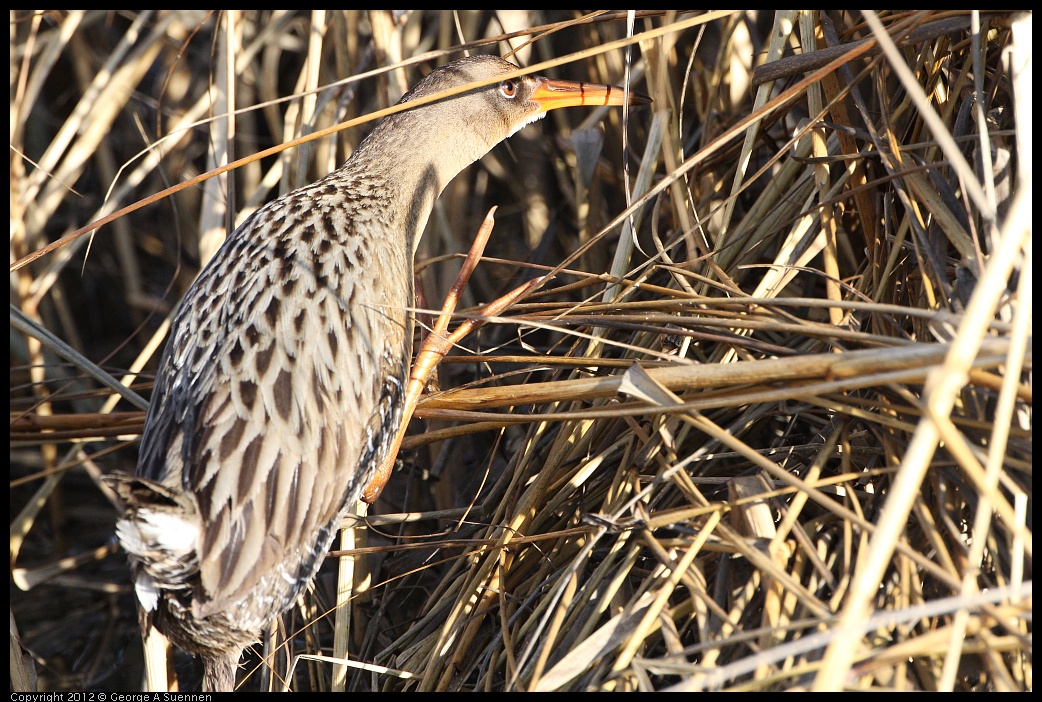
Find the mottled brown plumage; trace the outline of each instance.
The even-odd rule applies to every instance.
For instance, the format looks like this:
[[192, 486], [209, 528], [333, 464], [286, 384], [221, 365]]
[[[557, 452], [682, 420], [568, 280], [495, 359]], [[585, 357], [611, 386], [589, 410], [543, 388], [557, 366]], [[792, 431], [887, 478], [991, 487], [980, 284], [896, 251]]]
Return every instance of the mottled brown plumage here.
[[[341, 520], [385, 456], [401, 415], [400, 403], [411, 353], [412, 257], [436, 197], [459, 171], [548, 109], [581, 104], [623, 104], [622, 89], [525, 77], [503, 81], [383, 119], [343, 166], [321, 180], [280, 197], [257, 211], [231, 234], [181, 302], [159, 370], [142, 440], [136, 476], [114, 480], [126, 508], [116, 530], [130, 558], [143, 616], [182, 649], [204, 657], [204, 689], [231, 689], [239, 654], [272, 619], [288, 607], [314, 577]], [[495, 57], [475, 57], [454, 62], [434, 71], [403, 98], [404, 102], [515, 70], [515, 66]]]

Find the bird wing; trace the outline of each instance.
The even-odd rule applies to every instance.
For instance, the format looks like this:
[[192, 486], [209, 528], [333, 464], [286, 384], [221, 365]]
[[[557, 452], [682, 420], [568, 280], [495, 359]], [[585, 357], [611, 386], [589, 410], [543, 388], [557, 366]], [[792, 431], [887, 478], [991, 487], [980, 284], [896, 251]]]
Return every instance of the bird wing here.
[[[142, 447], [138, 474], [195, 495], [202, 526], [198, 548], [200, 580], [193, 605], [201, 616], [244, 601], [265, 578], [265, 595], [281, 588], [283, 601], [270, 604], [275, 614], [306, 584], [323, 557], [345, 504], [361, 491], [386, 447], [409, 357], [411, 273], [397, 279], [388, 269], [412, 270], [402, 252], [379, 250], [381, 237], [353, 233], [359, 219], [340, 205], [327, 204], [320, 181], [266, 205], [236, 230], [216, 257], [221, 265], [207, 267], [182, 305], [158, 378]], [[406, 289], [382, 284], [385, 279], [410, 281]]]

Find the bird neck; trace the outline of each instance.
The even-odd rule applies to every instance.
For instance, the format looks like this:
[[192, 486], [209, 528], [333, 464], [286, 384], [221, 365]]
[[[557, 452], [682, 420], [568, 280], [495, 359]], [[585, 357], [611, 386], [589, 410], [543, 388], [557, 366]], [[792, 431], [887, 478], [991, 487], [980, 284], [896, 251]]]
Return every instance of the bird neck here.
[[463, 169], [489, 151], [503, 136], [490, 134], [460, 118], [450, 102], [433, 104], [393, 115], [381, 121], [342, 167], [354, 182], [372, 183], [372, 190], [387, 194], [385, 218], [403, 233], [414, 254], [435, 202], [447, 184]]

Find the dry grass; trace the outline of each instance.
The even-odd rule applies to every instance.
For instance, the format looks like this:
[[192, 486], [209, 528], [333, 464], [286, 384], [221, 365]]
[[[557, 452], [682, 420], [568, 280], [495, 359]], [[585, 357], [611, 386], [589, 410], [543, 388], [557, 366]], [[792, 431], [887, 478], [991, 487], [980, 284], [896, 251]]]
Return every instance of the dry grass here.
[[[1031, 174], [1031, 18], [965, 12], [851, 14], [645, 14], [635, 18], [630, 70], [634, 86], [655, 98], [651, 109], [561, 112], [521, 132], [449, 185], [418, 255], [427, 307], [438, 307], [486, 210], [498, 204], [496, 229], [462, 303], [467, 313], [550, 270], [554, 275], [469, 337], [440, 367], [440, 387], [421, 402], [390, 486], [356, 536], [352, 598], [336, 617], [337, 558], [246, 668], [246, 687], [362, 690], [1031, 689]], [[12, 689], [71, 690], [134, 690], [141, 684], [140, 644], [124, 558], [110, 546], [115, 512], [97, 477], [133, 467], [144, 405], [169, 314], [221, 234], [264, 202], [337, 166], [369, 129], [363, 125], [254, 162], [138, 209], [99, 229], [23, 265], [23, 257], [106, 215], [229, 161], [387, 106], [434, 63], [459, 55], [461, 35], [475, 51], [504, 53], [521, 45], [524, 66], [555, 58], [557, 76], [616, 83], [626, 80], [625, 15], [423, 12], [397, 18], [379, 13], [13, 12], [11, 18], [11, 556], [12, 602]], [[347, 668], [328, 662], [347, 646], [351, 660], [394, 670]]]

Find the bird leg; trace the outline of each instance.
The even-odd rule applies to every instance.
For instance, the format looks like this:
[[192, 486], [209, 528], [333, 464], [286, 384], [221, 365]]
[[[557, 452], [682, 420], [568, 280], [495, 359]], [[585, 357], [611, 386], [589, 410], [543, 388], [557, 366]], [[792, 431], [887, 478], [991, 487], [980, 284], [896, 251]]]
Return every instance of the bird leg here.
[[236, 669], [237, 671], [240, 654], [234, 653], [222, 656], [208, 657], [203, 658], [204, 669], [202, 687], [202, 692], [229, 692], [234, 691]]

